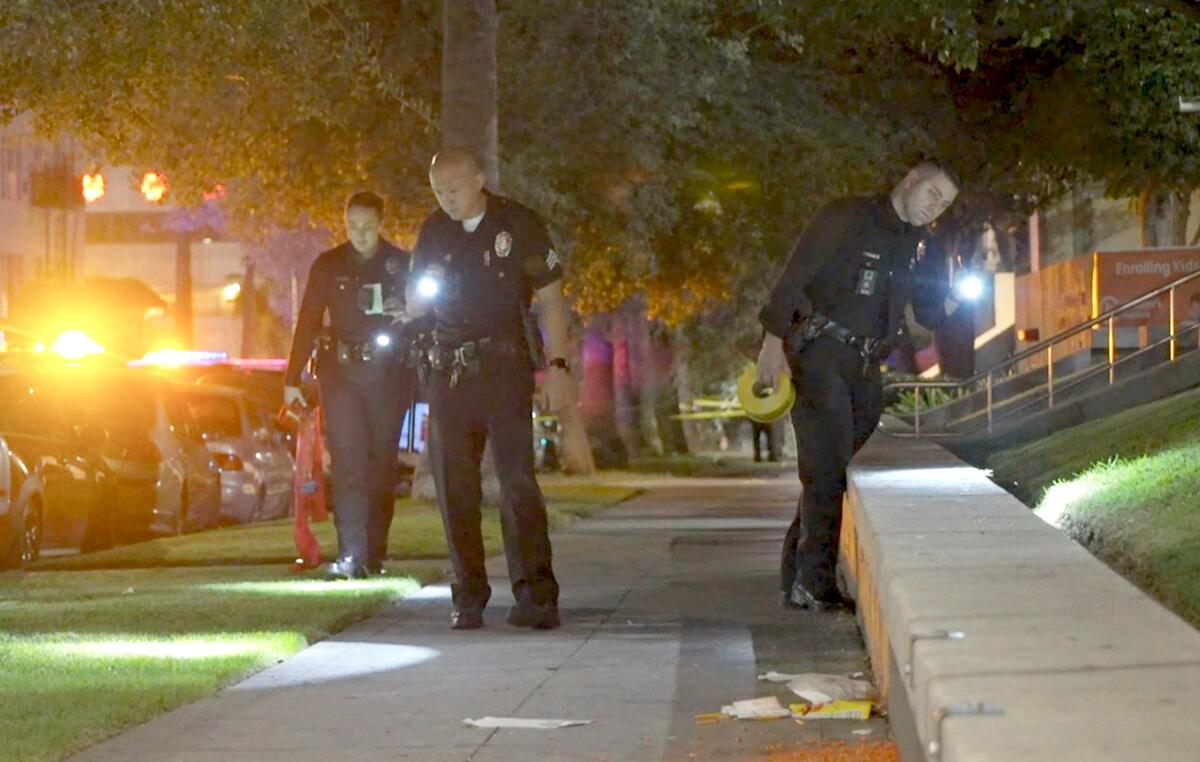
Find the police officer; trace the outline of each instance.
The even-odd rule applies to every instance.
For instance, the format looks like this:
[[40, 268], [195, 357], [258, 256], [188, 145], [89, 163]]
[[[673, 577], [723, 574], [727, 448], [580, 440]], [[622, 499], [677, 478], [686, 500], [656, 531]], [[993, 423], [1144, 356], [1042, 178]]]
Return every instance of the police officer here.
[[481, 529], [481, 461], [486, 441], [490, 440], [501, 489], [502, 527], [511, 585], [516, 604], [506, 615], [509, 625], [546, 629], [559, 627], [558, 585], [553, 574], [545, 504], [535, 477], [532, 443], [532, 400], [540, 334], [529, 317], [530, 299], [536, 294], [546, 332], [547, 390], [551, 410], [561, 409], [568, 377], [566, 360], [567, 310], [561, 287], [561, 268], [542, 221], [535, 213], [515, 202], [484, 191], [484, 174], [478, 161], [467, 151], [446, 148], [433, 158], [429, 180], [440, 207], [423, 222], [413, 258], [409, 305], [410, 316], [421, 314], [429, 332], [425, 348], [430, 419], [430, 459], [456, 580], [452, 587], [454, 629], [474, 629], [483, 626], [483, 611], [490, 597]]
[[940, 215], [959, 193], [956, 181], [939, 165], [926, 161], [915, 166], [889, 194], [878, 198], [837, 199], [821, 208], [799, 239], [759, 318], [766, 331], [757, 364], [759, 384], [776, 387], [783, 373], [790, 373], [798, 395], [791, 414], [797, 441], [799, 474], [803, 489], [795, 517], [785, 537], [781, 568], [783, 605], [818, 611], [851, 606], [836, 587], [836, 565], [847, 464], [876, 428], [883, 409], [879, 365], [905, 330], [905, 307], [911, 300], [917, 320], [931, 329], [957, 308], [942, 285], [918, 281], [913, 274], [923, 228]]
[[285, 403], [306, 403], [299, 387], [302, 371], [314, 349], [325, 431], [331, 458], [334, 512], [338, 538], [338, 559], [327, 568], [329, 577], [347, 579], [381, 573], [394, 506], [394, 480], [400, 428], [414, 388], [414, 374], [404, 364], [400, 323], [411, 256], [380, 237], [384, 206], [380, 195], [361, 191], [348, 198], [344, 218], [348, 241], [319, 255], [311, 267], [298, 317], [285, 380]]

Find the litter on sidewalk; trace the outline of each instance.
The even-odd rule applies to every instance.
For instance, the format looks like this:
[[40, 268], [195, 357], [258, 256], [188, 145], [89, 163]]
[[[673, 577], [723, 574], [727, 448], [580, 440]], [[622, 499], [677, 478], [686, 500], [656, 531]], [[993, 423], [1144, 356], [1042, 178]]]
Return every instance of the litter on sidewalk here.
[[826, 704], [833, 701], [850, 700], [864, 700], [876, 697], [876, 689], [869, 681], [836, 675], [810, 673], [786, 674], [773, 671], [759, 676], [759, 680], [777, 683], [786, 683], [788, 689], [813, 704]]
[[870, 718], [873, 702], [868, 700], [841, 700], [818, 705], [791, 704], [790, 709], [793, 716], [808, 719], [837, 719], [866, 720]]
[[791, 716], [791, 711], [783, 706], [776, 696], [736, 701], [729, 705], [722, 707], [722, 713], [739, 720], [752, 720], [779, 719]]
[[594, 720], [546, 719], [499, 717], [486, 716], [478, 719], [463, 719], [464, 724], [471, 727], [492, 729], [493, 728], [548, 730], [593, 724]]

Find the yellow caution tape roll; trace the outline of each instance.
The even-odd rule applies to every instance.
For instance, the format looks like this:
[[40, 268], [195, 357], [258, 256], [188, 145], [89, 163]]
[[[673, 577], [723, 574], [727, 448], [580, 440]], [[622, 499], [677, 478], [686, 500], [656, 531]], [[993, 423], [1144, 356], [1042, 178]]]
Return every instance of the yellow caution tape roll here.
[[786, 375], [783, 376], [779, 387], [762, 396], [755, 394], [755, 387], [757, 380], [757, 373], [754, 365], [749, 365], [740, 377], [737, 384], [737, 397], [747, 417], [756, 422], [769, 423], [787, 414], [795, 400], [795, 390], [790, 378]]

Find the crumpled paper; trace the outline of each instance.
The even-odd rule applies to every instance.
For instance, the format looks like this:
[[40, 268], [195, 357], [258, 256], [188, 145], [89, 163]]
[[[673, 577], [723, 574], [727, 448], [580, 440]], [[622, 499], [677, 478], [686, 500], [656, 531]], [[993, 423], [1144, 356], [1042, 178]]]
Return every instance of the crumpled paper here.
[[791, 716], [791, 711], [787, 708], [783, 707], [777, 697], [772, 696], [759, 698], [735, 701], [731, 704], [722, 707], [722, 713], [739, 720], [777, 719]]
[[490, 728], [526, 729], [547, 730], [592, 724], [593, 720], [547, 719], [499, 717], [486, 716], [478, 719], [472, 719], [468, 718], [463, 720], [465, 725], [477, 728]]
[[863, 700], [875, 698], [877, 694], [875, 688], [870, 682], [843, 676], [813, 673], [787, 674], [772, 671], [759, 676], [759, 680], [786, 683], [788, 689], [813, 704], [823, 704], [843, 700]]

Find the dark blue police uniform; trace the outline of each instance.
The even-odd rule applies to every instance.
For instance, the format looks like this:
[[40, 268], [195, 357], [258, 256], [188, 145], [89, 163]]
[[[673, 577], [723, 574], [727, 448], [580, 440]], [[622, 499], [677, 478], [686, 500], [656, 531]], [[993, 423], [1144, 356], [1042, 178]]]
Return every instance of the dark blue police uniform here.
[[395, 473], [401, 424], [411, 401], [416, 376], [405, 364], [402, 333], [381, 310], [388, 299], [403, 300], [410, 264], [410, 254], [381, 239], [374, 255], [366, 259], [348, 242], [319, 255], [311, 268], [298, 317], [285, 384], [299, 387], [302, 371], [314, 348], [325, 431], [331, 458], [333, 502], [338, 539], [339, 566], [355, 572], [378, 571], [386, 555], [388, 534], [394, 510]]
[[535, 369], [526, 329], [533, 292], [560, 279], [561, 270], [543, 222], [535, 213], [511, 200], [488, 194], [484, 218], [472, 233], [439, 209], [424, 221], [413, 257], [413, 278], [437, 264], [444, 272], [442, 290], [434, 302], [426, 356], [428, 363], [426, 391], [430, 404], [430, 459], [456, 580], [452, 587], [456, 628], [467, 629], [482, 626], [482, 612], [490, 597], [481, 527], [481, 461], [486, 441], [490, 439], [501, 490], [502, 529], [512, 589], [517, 605], [509, 614], [509, 624], [537, 627], [557, 627], [558, 586], [553, 573], [544, 499], [536, 480], [532, 444], [532, 400]]
[[[883, 409], [879, 364], [906, 331], [905, 308], [911, 301], [917, 321], [932, 329], [945, 318], [943, 303], [945, 289], [916, 276], [915, 269], [922, 231], [902, 221], [887, 196], [879, 198], [852, 198], [833, 201], [819, 211], [802, 234], [759, 317], [766, 331], [785, 340], [785, 349], [797, 395], [791, 414], [798, 448], [798, 470], [803, 489], [795, 517], [785, 537], [781, 566], [781, 587], [793, 604], [841, 604], [842, 600], [836, 585], [836, 566], [847, 465], [876, 429]], [[806, 592], [816, 602], [801, 600]]]

